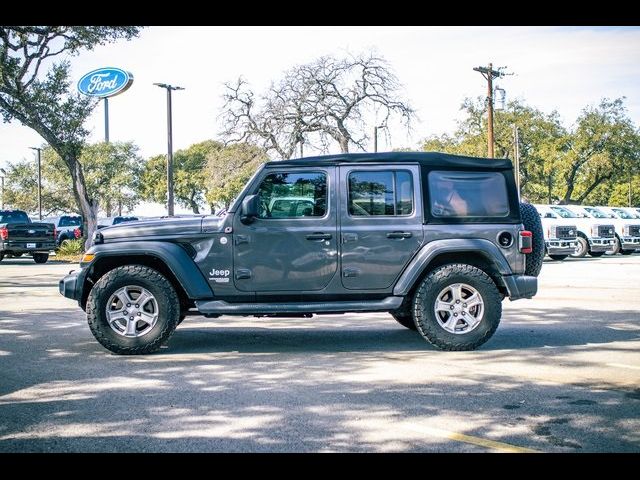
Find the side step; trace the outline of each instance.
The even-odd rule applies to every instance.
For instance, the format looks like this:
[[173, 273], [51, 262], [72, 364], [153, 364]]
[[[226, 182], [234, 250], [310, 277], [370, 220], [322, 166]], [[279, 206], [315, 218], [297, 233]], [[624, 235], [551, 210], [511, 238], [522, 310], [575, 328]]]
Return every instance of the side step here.
[[196, 306], [202, 314], [252, 314], [291, 313], [339, 313], [395, 310], [400, 307], [403, 297], [391, 296], [381, 300], [344, 301], [328, 302], [312, 302], [306, 303], [302, 302], [286, 303], [230, 303], [220, 300], [196, 301]]

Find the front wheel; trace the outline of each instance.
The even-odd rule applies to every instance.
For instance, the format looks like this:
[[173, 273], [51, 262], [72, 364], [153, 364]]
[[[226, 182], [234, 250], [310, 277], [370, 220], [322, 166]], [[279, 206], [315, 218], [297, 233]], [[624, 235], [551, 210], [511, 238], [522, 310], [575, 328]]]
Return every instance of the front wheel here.
[[127, 265], [113, 269], [99, 279], [92, 289], [88, 297], [86, 309], [89, 326], [95, 338], [107, 349], [117, 354], [147, 354], [158, 350], [174, 332], [180, 318], [180, 303], [174, 287], [164, 276], [155, 270], [141, 265]]
[[414, 308], [415, 322], [418, 330], [427, 341], [442, 350], [473, 350], [488, 341], [497, 329], [501, 316], [501, 295], [492, 279], [483, 271], [473, 266], [465, 264], [448, 264], [435, 269], [424, 278], [414, 298]]
[[34, 253], [33, 255], [33, 259], [35, 263], [39, 264], [43, 264], [47, 262], [49, 257], [49, 253]]
[[604, 255], [607, 252], [590, 252], [590, 256], [593, 257], [598, 258]]
[[567, 258], [569, 256], [567, 255], [549, 255], [550, 258], [554, 260], [561, 261]]
[[575, 252], [573, 254], [569, 255], [574, 258], [584, 258], [589, 250], [589, 245], [586, 239], [582, 238], [583, 237], [578, 237], [577, 240], [577, 244]]

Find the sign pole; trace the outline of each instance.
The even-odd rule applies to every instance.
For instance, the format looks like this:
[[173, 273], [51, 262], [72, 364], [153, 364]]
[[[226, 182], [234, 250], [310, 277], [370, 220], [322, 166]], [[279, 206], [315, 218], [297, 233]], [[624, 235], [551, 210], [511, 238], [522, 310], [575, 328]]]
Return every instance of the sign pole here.
[[109, 114], [108, 99], [106, 96], [104, 99], [104, 114], [105, 120], [104, 118], [105, 124], [105, 143], [109, 143]]

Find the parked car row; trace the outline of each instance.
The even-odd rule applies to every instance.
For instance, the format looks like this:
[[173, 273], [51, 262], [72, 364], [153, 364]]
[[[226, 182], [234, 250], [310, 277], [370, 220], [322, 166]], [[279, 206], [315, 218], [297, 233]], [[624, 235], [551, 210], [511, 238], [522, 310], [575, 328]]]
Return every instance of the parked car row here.
[[569, 256], [580, 258], [588, 254], [593, 257], [599, 257], [605, 254], [618, 254], [628, 255], [640, 250], [640, 208], [569, 205], [546, 205], [534, 204], [540, 215], [544, 231], [546, 252], [551, 259], [562, 260]]

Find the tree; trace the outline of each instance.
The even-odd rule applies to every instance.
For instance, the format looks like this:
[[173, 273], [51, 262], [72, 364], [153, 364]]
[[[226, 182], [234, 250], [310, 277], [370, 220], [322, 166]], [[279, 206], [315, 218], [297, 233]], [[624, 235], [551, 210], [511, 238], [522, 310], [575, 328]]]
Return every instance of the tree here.
[[[97, 103], [93, 98], [72, 92], [69, 72], [70, 64], [66, 57], [58, 63], [49, 61], [65, 55], [76, 55], [83, 49], [90, 50], [97, 46], [122, 38], [129, 39], [138, 35], [140, 28], [133, 26], [68, 27], [64, 26], [15, 26], [11, 27], [0, 27], [0, 111], [5, 122], [16, 120], [40, 134], [62, 159], [72, 179], [74, 197], [84, 218], [87, 239], [91, 238], [96, 226], [96, 204], [87, 190], [82, 166], [78, 160], [89, 132], [82, 126]], [[42, 75], [41, 69], [48, 65], [47, 71]]]
[[416, 112], [398, 95], [401, 85], [387, 62], [381, 57], [371, 53], [342, 58], [324, 56], [310, 63], [296, 66], [285, 72], [281, 80], [272, 84], [268, 91], [256, 100], [256, 96], [242, 78], [233, 84], [227, 82], [222, 116], [225, 124], [223, 136], [231, 142], [255, 142], [267, 152], [273, 151], [282, 159], [291, 158], [301, 143], [326, 152], [330, 142], [335, 141], [343, 152], [348, 152], [351, 144], [363, 150], [368, 137], [367, 126], [375, 114], [376, 124], [385, 123], [393, 116], [398, 116], [408, 127]]
[[640, 166], [640, 138], [630, 118], [627, 116], [623, 98], [609, 100], [605, 98], [595, 107], [585, 107], [578, 118], [575, 128], [567, 138], [564, 148], [564, 157], [559, 169], [562, 189], [561, 196], [563, 203], [582, 203], [599, 187], [609, 180], [628, 180], [628, 171], [636, 171]]
[[[139, 201], [136, 192], [141, 169], [140, 164], [141, 160], [137, 154], [138, 149], [133, 143], [117, 142], [113, 143], [99, 143], [85, 146], [79, 159], [84, 174], [86, 190], [96, 206], [96, 212], [101, 208], [108, 217], [117, 208], [120, 213], [124, 209], [132, 209]], [[72, 180], [62, 159], [50, 146], [42, 151], [42, 205], [46, 216], [63, 213], [80, 213], [74, 197]], [[25, 160], [9, 166], [7, 178], [7, 199], [14, 207], [33, 212], [37, 207], [37, 176], [35, 162]]]
[[[222, 143], [212, 140], [207, 140], [192, 145], [186, 149], [178, 150], [173, 156], [174, 182], [174, 195], [177, 203], [192, 210], [194, 214], [199, 214], [206, 201], [205, 196], [206, 190], [205, 173], [208, 156], [214, 153], [223, 147]], [[140, 193], [143, 199], [160, 203], [167, 203], [167, 178], [166, 155], [158, 155], [149, 159], [146, 163], [141, 177], [140, 188]]]
[[207, 193], [206, 197], [213, 213], [216, 207], [228, 208], [232, 200], [236, 197], [243, 187], [259, 166], [268, 160], [268, 156], [264, 150], [257, 146], [245, 143], [229, 145], [208, 155], [206, 174]]

